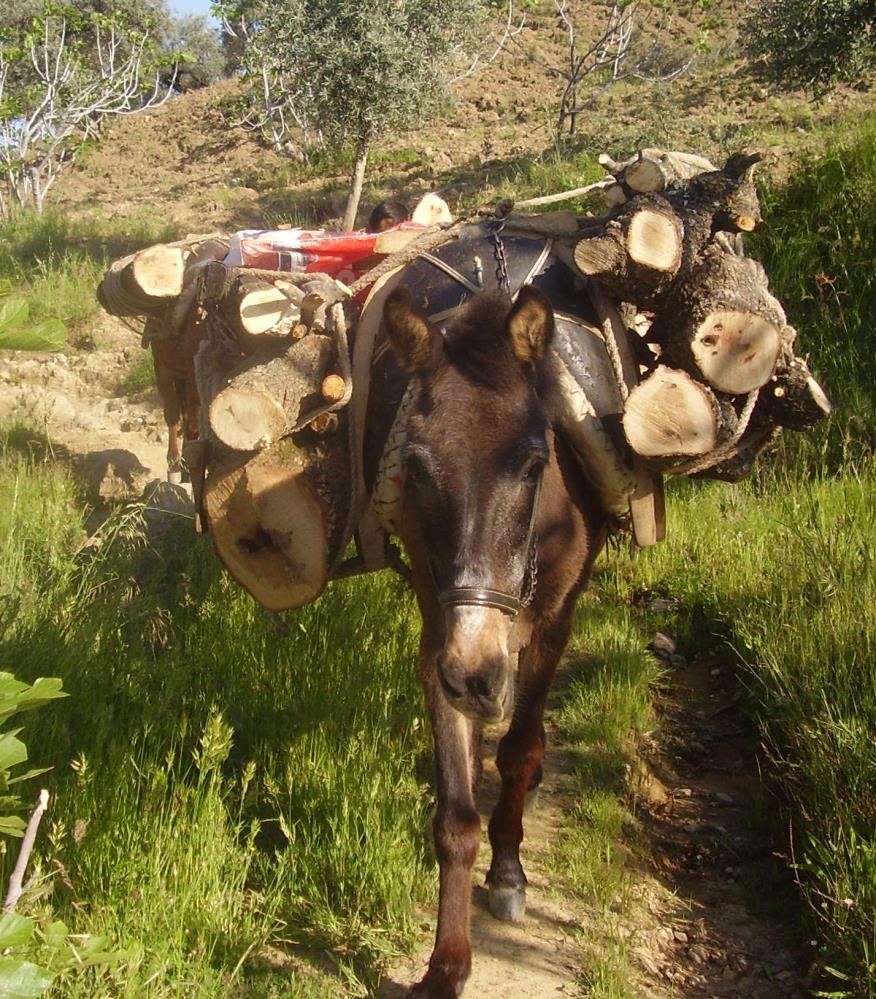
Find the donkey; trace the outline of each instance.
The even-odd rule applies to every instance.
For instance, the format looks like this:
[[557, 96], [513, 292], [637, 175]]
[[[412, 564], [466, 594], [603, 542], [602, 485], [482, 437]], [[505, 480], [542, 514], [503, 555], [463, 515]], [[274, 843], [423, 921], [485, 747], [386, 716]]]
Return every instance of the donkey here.
[[[162, 403], [164, 419], [167, 429], [167, 474], [169, 482], [177, 484], [187, 479], [180, 448], [180, 436], [186, 442], [199, 437], [199, 399], [195, 375], [194, 360], [203, 332], [195, 311], [191, 310], [178, 333], [172, 336], [163, 335], [148, 337], [152, 354], [156, 388]], [[146, 336], [150, 330], [147, 321]]]
[[492, 860], [487, 877], [490, 912], [500, 920], [518, 921], [524, 914], [526, 879], [519, 857], [526, 792], [539, 781], [545, 741], [542, 713], [554, 673], [569, 637], [574, 604], [605, 541], [608, 522], [568, 447], [550, 426], [542, 404], [545, 355], [555, 328], [550, 300], [536, 288], [524, 286], [513, 303], [494, 293], [479, 294], [444, 330], [435, 329], [403, 286], [394, 291], [384, 306], [384, 328], [398, 360], [411, 379], [403, 463], [404, 482], [399, 533], [409, 555], [415, 592], [422, 618], [419, 666], [432, 726], [437, 770], [437, 804], [433, 829], [440, 874], [439, 911], [435, 944], [425, 976], [408, 994], [419, 999], [446, 999], [460, 995], [471, 968], [470, 921], [471, 871], [479, 848], [480, 821], [475, 802], [483, 725], [511, 720], [496, 754], [502, 789], [488, 826]]

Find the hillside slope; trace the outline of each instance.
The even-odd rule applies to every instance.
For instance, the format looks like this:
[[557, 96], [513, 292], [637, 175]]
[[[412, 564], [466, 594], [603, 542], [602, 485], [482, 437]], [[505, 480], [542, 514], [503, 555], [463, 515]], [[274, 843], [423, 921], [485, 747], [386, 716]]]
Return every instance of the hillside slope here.
[[[223, 81], [211, 87], [174, 98], [157, 109], [114, 122], [100, 145], [89, 150], [58, 182], [54, 199], [65, 212], [99, 219], [166, 222], [183, 232], [271, 225], [280, 220], [325, 224], [339, 214], [347, 186], [346, 164], [323, 157], [309, 166], [269, 149], [255, 134], [238, 127], [238, 81]], [[609, 89], [581, 119], [578, 132], [566, 147], [593, 160], [604, 150], [624, 156], [644, 144], [699, 152], [716, 159], [755, 141], [770, 154], [770, 169], [785, 173], [801, 148], [818, 141], [812, 132], [844, 111], [873, 109], [872, 89], [847, 89], [816, 103], [803, 94], [776, 94], [754, 79], [745, 63], [738, 60], [734, 8], [731, 4], [708, 35], [697, 20], [676, 15], [666, 31], [666, 46], [691, 53], [698, 38], [708, 38], [712, 50], [697, 55], [688, 71], [668, 85], [626, 80]], [[452, 206], [462, 198], [492, 198], [506, 176], [532, 157], [551, 157], [557, 149], [554, 124], [562, 81], [547, 68], [564, 64], [566, 40], [554, 16], [530, 12], [526, 26], [491, 63], [455, 84], [456, 104], [444, 116], [407, 135], [382, 142], [372, 155], [365, 200], [388, 193], [414, 194], [434, 188], [443, 192]]]

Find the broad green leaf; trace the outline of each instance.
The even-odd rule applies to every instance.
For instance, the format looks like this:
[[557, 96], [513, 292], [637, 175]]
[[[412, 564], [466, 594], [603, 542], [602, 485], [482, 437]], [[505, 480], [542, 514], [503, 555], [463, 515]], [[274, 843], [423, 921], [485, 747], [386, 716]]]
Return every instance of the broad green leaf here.
[[24, 743], [16, 737], [15, 733], [6, 733], [0, 736], [0, 771], [9, 769], [18, 764], [27, 760], [27, 749]]
[[25, 944], [30, 940], [33, 934], [33, 921], [14, 912], [10, 912], [3, 915], [0, 919], [0, 950]]
[[0, 958], [0, 999], [34, 999], [39, 996], [51, 985], [53, 978], [52, 974], [47, 970], [31, 963], [19, 961], [12, 958]]
[[4, 332], [13, 327], [21, 326], [22, 324], [27, 322], [29, 315], [29, 306], [26, 300], [11, 298], [0, 304], [0, 333]]
[[62, 682], [61, 678], [47, 677], [39, 678], [31, 685], [23, 683], [7, 672], [0, 672], [0, 723], [15, 713], [34, 709], [54, 699], [68, 696], [62, 689]]
[[22, 819], [17, 816], [0, 816], [0, 835], [6, 835], [19, 838], [22, 837], [26, 828], [26, 824]]
[[60, 319], [49, 319], [34, 325], [27, 325], [6, 329], [0, 323], [0, 347], [7, 349], [38, 351], [53, 351], [60, 350], [67, 341], [67, 328]]

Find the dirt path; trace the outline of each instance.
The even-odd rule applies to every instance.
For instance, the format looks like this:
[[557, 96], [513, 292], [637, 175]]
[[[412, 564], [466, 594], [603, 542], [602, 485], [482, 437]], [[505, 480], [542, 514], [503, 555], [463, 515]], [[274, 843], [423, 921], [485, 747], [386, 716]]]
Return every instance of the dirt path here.
[[[464, 994], [479, 999], [535, 999], [582, 994], [577, 982], [580, 974], [581, 934], [586, 931], [589, 918], [583, 906], [572, 899], [559, 897], [543, 874], [545, 854], [550, 850], [575, 791], [563, 751], [549, 731], [548, 749], [544, 765], [545, 777], [538, 794], [537, 805], [524, 816], [525, 836], [521, 857], [528, 877], [526, 916], [520, 924], [501, 923], [488, 914], [485, 884], [490, 848], [485, 836], [475, 869], [472, 920], [473, 969]], [[402, 999], [408, 986], [423, 977], [434, 937], [434, 919], [425, 920], [423, 941], [413, 956], [392, 968], [379, 993], [380, 999]], [[484, 770], [478, 804], [484, 829], [498, 795], [499, 779], [494, 763], [495, 743], [486, 740]]]
[[[644, 839], [637, 851], [634, 895], [628, 909], [608, 917], [590, 912], [584, 904], [547, 883], [545, 862], [576, 791], [557, 735], [551, 735], [538, 807], [527, 814], [523, 855], [529, 881], [527, 916], [520, 925], [501, 924], [488, 915], [484, 888], [474, 887], [474, 969], [465, 994], [476, 999], [533, 999], [587, 995], [583, 975], [584, 947], [609, 930], [625, 941], [634, 971], [628, 994], [649, 999], [782, 999], [809, 995], [806, 976], [807, 954], [799, 944], [794, 892], [785, 867], [774, 858], [770, 830], [774, 811], [759, 776], [758, 743], [740, 708], [741, 691], [729, 668], [704, 656], [689, 662], [677, 654], [670, 640], [657, 643], [667, 665], [667, 695], [660, 704], [662, 740], [652, 748], [634, 807]], [[163, 425], [154, 392], [126, 399], [118, 395], [118, 384], [141, 350], [136, 336], [122, 327], [103, 329], [96, 350], [58, 355], [0, 354], [0, 419], [23, 418], [42, 426], [61, 454], [68, 454], [94, 500], [137, 498], [147, 484], [165, 473]], [[421, 946], [413, 956], [392, 968], [379, 994], [382, 999], [398, 999], [424, 972], [434, 933], [434, 914], [425, 914]], [[488, 749], [481, 800], [484, 825], [497, 792], [498, 780]], [[485, 843], [476, 871], [474, 884], [482, 887], [490, 854]]]

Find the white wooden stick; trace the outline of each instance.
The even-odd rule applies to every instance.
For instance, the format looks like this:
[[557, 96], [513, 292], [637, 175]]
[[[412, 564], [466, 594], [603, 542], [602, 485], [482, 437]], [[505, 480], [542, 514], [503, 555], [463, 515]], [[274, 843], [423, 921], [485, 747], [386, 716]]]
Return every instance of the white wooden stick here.
[[10, 876], [8, 892], [3, 905], [3, 914], [13, 911], [23, 891], [22, 886], [24, 875], [33, 847], [38, 827], [49, 802], [49, 791], [43, 788], [39, 795], [38, 802], [30, 816], [21, 844], [15, 866]]

